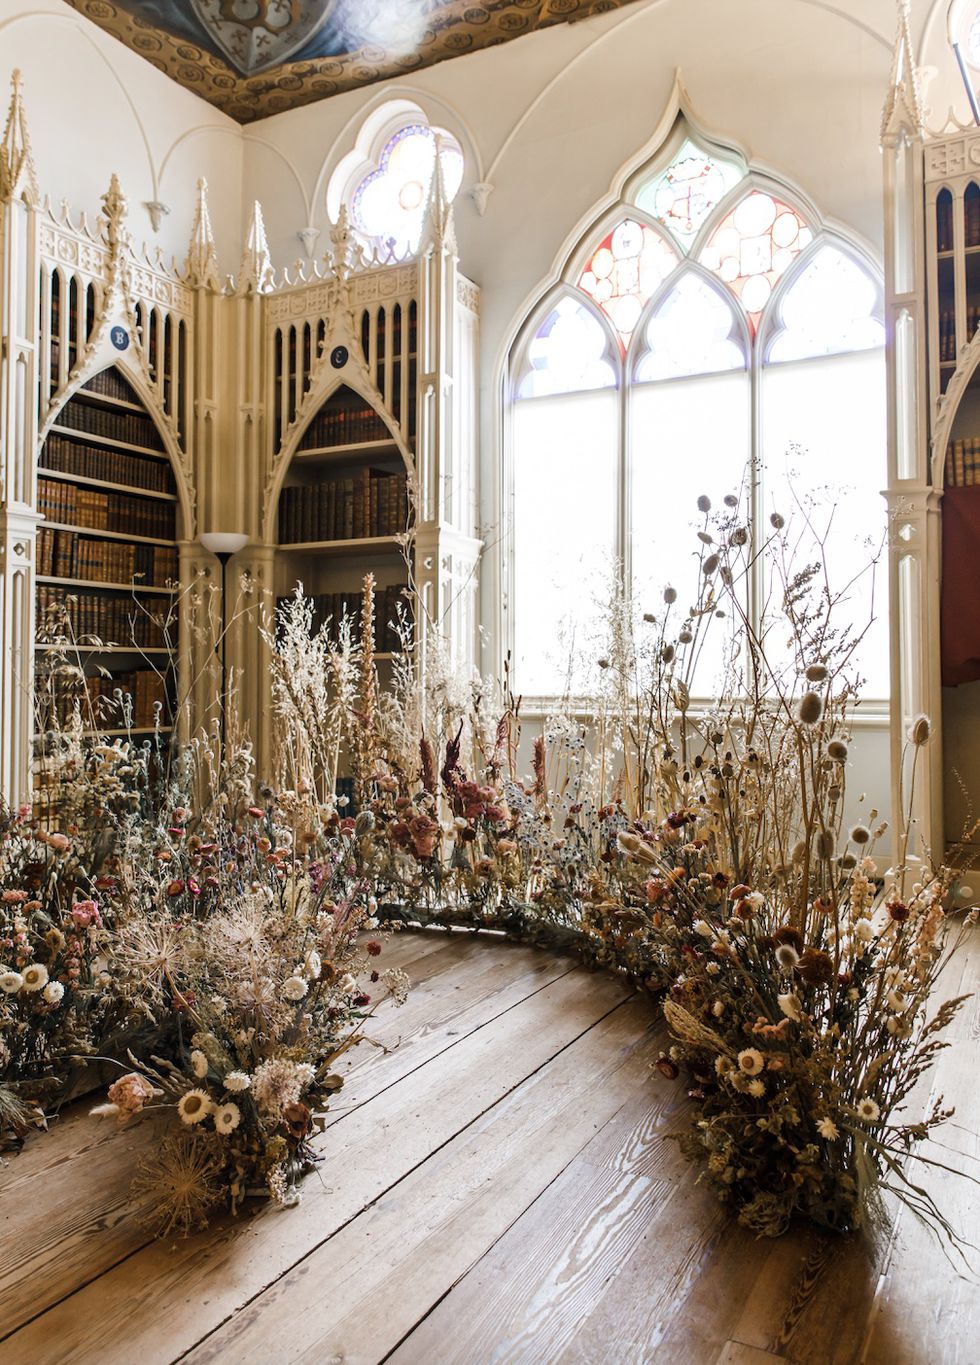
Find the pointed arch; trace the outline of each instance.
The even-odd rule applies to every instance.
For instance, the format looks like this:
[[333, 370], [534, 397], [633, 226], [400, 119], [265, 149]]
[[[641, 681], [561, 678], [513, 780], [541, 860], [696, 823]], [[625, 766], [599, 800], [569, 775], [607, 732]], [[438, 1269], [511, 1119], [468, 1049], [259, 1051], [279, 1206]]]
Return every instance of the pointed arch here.
[[[648, 302], [637, 326], [629, 358], [629, 375], [636, 382], [749, 368], [752, 351], [752, 339], [744, 313], [717, 278], [697, 262], [688, 260], [664, 282]], [[668, 319], [665, 315], [675, 298], [692, 316], [700, 301], [703, 305], [704, 333], [677, 327], [680, 318]], [[666, 344], [673, 352], [660, 374], [643, 373], [647, 360]], [[651, 326], [662, 318], [665, 324], [663, 338], [650, 336]], [[718, 305], [716, 322], [706, 316], [712, 300]], [[729, 327], [722, 329], [722, 319], [727, 319]]]
[[[778, 281], [758, 330], [758, 345], [763, 362], [772, 363], [884, 346], [884, 283], [871, 262], [848, 241], [830, 233], [816, 238]], [[805, 314], [787, 317], [786, 311], [796, 299], [801, 306], [806, 297]], [[789, 344], [792, 332], [800, 334], [795, 345]]]
[[[610, 320], [590, 297], [567, 285], [561, 285], [549, 292], [528, 320], [515, 346], [511, 375], [513, 397], [551, 396], [564, 392], [577, 392], [589, 389], [619, 387], [622, 378], [620, 342]], [[565, 337], [572, 329], [583, 344], [577, 357], [567, 355], [565, 372], [551, 384], [527, 385], [527, 380], [550, 370], [549, 342], [561, 344], [561, 339], [554, 334], [563, 322]], [[591, 337], [596, 343], [589, 349]]]

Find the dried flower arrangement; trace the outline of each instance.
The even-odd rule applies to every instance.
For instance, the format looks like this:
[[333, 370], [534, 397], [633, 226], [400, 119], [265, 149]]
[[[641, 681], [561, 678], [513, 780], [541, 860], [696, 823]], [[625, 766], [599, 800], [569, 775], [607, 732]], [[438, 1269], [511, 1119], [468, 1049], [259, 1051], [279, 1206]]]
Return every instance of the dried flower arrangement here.
[[[171, 1110], [174, 1131], [136, 1180], [149, 1219], [161, 1232], [186, 1231], [217, 1205], [235, 1212], [247, 1194], [265, 1192], [281, 1203], [295, 1202], [297, 1177], [317, 1161], [311, 1140], [340, 1081], [336, 1060], [363, 1038], [366, 1023], [383, 999], [404, 1000], [409, 982], [400, 970], [384, 967], [370, 887], [355, 867], [356, 822], [315, 801], [303, 785], [277, 793], [255, 782], [247, 747], [229, 754], [216, 797], [192, 805], [215, 761], [214, 745], [205, 736], [168, 759], [160, 739], [82, 742], [97, 721], [81, 687], [68, 720], [45, 740], [64, 798], [61, 830], [48, 833], [25, 808], [6, 816], [0, 830], [0, 1122], [6, 1146], [17, 1145], [92, 1074], [92, 1062], [111, 1078], [106, 1099], [92, 1113], [124, 1123], [143, 1113]], [[49, 669], [79, 670], [66, 649], [49, 653]]]
[[[344, 621], [333, 643], [298, 592], [268, 635], [280, 771], [257, 805], [247, 750], [237, 751], [222, 778], [224, 799], [190, 818], [192, 780], [206, 764], [192, 745], [169, 772], [167, 791], [145, 797], [149, 771], [125, 744], [74, 753], [78, 788], [113, 777], [117, 832], [107, 853], [56, 848], [19, 813], [7, 827], [32, 863], [74, 857], [72, 876], [24, 886], [2, 937], [17, 983], [3, 999], [3, 1039], [42, 1031], [23, 978], [50, 926], [60, 934], [96, 875], [104, 895], [70, 949], [86, 987], [89, 1039], [136, 1018], [156, 1039], [111, 1090], [108, 1104], [121, 1119], [160, 1102], [175, 1105], [178, 1127], [140, 1183], [157, 1194], [163, 1228], [186, 1228], [261, 1182], [286, 1201], [294, 1174], [315, 1155], [309, 1139], [334, 1084], [336, 1055], [358, 1038], [370, 1002], [358, 993], [359, 934], [375, 922], [472, 926], [576, 950], [593, 963], [624, 971], [660, 998], [674, 1042], [657, 1063], [665, 1078], [688, 1074], [693, 1109], [681, 1146], [750, 1228], [775, 1236], [797, 1211], [839, 1231], [877, 1225], [889, 1192], [950, 1235], [941, 1213], [908, 1171], [948, 1111], [939, 1102], [920, 1118], [902, 1116], [913, 1087], [932, 1062], [961, 1000], [933, 1004], [937, 980], [954, 942], [945, 908], [951, 873], [913, 871], [906, 813], [895, 868], [883, 877], [873, 856], [885, 830], [875, 814], [845, 830], [844, 797], [859, 629], [839, 630], [821, 555], [800, 569], [781, 517], [755, 553], [733, 496], [716, 512], [701, 498], [696, 600], [685, 611], [669, 587], [659, 611], [643, 613], [616, 595], [593, 697], [551, 715], [521, 775], [519, 702], [480, 678], [462, 679], [432, 633], [413, 651], [407, 625], [391, 688], [381, 691], [372, 654], [373, 580], [366, 579], [361, 637]], [[720, 612], [732, 625], [716, 702], [692, 703], [706, 636]], [[79, 1053], [77, 1024], [49, 1027], [43, 1065], [22, 1051], [12, 1075], [31, 1078]], [[347, 817], [335, 791], [342, 767], [353, 775], [358, 815]], [[747, 607], [762, 570], [771, 595], [761, 630]], [[912, 781], [930, 726], [920, 717], [909, 734]], [[80, 794], [79, 810], [105, 810], [106, 796]], [[3, 886], [20, 891], [21, 869], [4, 871]], [[24, 1080], [0, 1092], [24, 1104]], [[77, 1009], [69, 989], [49, 1010]]]

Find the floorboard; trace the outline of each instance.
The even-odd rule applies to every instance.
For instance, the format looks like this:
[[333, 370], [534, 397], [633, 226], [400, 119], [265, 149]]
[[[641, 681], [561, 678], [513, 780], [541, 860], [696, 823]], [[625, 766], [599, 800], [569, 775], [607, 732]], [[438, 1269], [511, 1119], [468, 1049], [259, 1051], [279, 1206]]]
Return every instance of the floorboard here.
[[[666, 1081], [651, 1067], [666, 1038], [654, 1009], [620, 980], [493, 937], [415, 931], [394, 936], [383, 961], [406, 968], [414, 984], [406, 1007], [381, 1006], [370, 1032], [382, 1048], [361, 1047], [345, 1061], [346, 1081], [319, 1144], [325, 1161], [293, 1211], [257, 1205], [251, 1214], [173, 1243], [150, 1242], [128, 1193], [133, 1163], [159, 1139], [154, 1121], [121, 1130], [87, 1117], [91, 1101], [77, 1104], [0, 1172], [0, 1359], [1, 1365], [283, 1363], [366, 1365], [482, 1365], [487, 1362], [595, 1365], [656, 1361], [671, 1365], [970, 1365], [980, 1359], [980, 1294], [973, 1278], [951, 1266], [924, 1229], [904, 1212], [875, 1249], [801, 1225], [776, 1242], [754, 1239], [696, 1179], [669, 1136], [688, 1121], [683, 1084]], [[980, 1175], [980, 1091], [975, 1083], [980, 1007], [975, 999], [963, 1011], [921, 1104], [941, 1093], [959, 1109], [931, 1155]], [[973, 1241], [980, 1222], [980, 1186], [920, 1163], [916, 1175]], [[954, 988], [971, 991], [980, 979], [979, 931], [949, 971]]]

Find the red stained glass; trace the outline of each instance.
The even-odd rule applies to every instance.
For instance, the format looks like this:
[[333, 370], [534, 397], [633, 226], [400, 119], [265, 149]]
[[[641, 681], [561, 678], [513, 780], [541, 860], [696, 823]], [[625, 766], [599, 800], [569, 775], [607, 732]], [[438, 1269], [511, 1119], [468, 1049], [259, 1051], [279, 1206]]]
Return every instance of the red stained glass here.
[[718, 275], [741, 302], [754, 333], [777, 280], [812, 239], [812, 233], [805, 220], [792, 208], [764, 192], [752, 190], [716, 229], [701, 254], [701, 263]]
[[632, 219], [624, 219], [594, 250], [579, 280], [579, 287], [593, 298], [610, 318], [619, 335], [624, 354], [646, 302], [678, 263], [678, 256], [655, 230]]

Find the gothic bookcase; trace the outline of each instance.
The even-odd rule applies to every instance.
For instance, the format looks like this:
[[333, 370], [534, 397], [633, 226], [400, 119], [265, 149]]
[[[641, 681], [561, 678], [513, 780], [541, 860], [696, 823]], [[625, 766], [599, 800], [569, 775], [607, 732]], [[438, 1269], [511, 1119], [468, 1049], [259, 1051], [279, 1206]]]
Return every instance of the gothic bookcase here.
[[[969, 617], [980, 561], [980, 128], [928, 135], [906, 9], [902, 11], [882, 130], [885, 176], [886, 275], [889, 310], [889, 527], [892, 640], [892, 728], [893, 810], [912, 794], [915, 820], [912, 843], [939, 861], [951, 855], [965, 864], [980, 864], [980, 835], [967, 833], [971, 806], [977, 802], [980, 757], [980, 638], [969, 639]], [[905, 738], [912, 719], [920, 712], [929, 716], [934, 734], [912, 782], [913, 753]]]
[[237, 275], [221, 278], [204, 183], [200, 181], [187, 258], [180, 267], [137, 248], [127, 228], [127, 202], [114, 176], [95, 225], [41, 202], [20, 83], [16, 77], [0, 151], [0, 436], [4, 458], [0, 494], [0, 711], [0, 796], [15, 803], [28, 797], [34, 737], [35, 634], [51, 601], [70, 589], [90, 673], [105, 668], [134, 698], [133, 729], [149, 730], [159, 703], [163, 728], [187, 735], [213, 722], [220, 681], [216, 641], [221, 575], [199, 538], [207, 531], [237, 532], [249, 538], [228, 569], [227, 656], [239, 717], [253, 738], [259, 772], [267, 769], [270, 741], [266, 626], [276, 601], [300, 581], [326, 615], [352, 601], [369, 569], [379, 586], [379, 655], [389, 656], [398, 644], [387, 628], [400, 602], [419, 625], [416, 644], [423, 667], [428, 626], [438, 629], [461, 668], [474, 660], [477, 559], [475, 461], [479, 292], [458, 270], [452, 211], [437, 162], [418, 246], [408, 259], [381, 262], [355, 240], [342, 209], [323, 259], [276, 274], [256, 202]]

